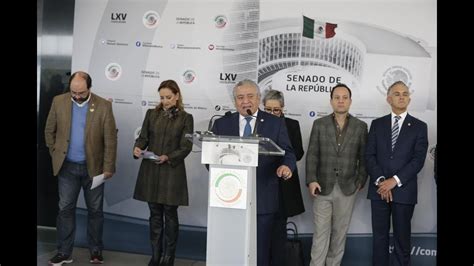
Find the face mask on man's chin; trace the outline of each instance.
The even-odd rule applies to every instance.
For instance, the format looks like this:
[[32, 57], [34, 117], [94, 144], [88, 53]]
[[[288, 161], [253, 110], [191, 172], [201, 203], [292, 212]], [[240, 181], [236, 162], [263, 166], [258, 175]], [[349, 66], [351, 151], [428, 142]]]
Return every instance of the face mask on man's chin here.
[[81, 98], [83, 97], [76, 98], [72, 97], [72, 100], [77, 103], [80, 104], [84, 102], [87, 98]]
[[89, 97], [89, 95], [85, 97], [80, 97], [74, 98], [76, 97], [71, 97], [73, 101], [79, 105], [82, 105]]

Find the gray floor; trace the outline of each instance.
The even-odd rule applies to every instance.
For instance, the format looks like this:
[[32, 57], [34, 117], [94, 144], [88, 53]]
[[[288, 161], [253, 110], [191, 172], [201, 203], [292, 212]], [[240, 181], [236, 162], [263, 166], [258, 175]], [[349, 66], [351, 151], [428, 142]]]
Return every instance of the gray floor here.
[[[48, 260], [55, 255], [57, 251], [54, 236], [55, 238], [55, 228], [50, 228], [38, 227], [37, 232], [37, 265], [48, 265]], [[103, 253], [104, 261], [104, 265], [124, 266], [127, 265], [147, 265], [150, 258], [150, 256], [146, 255], [120, 252], [104, 250]], [[90, 265], [89, 260], [89, 251], [85, 248], [75, 247], [72, 254], [73, 263], [63, 265], [78, 265], [76, 266]], [[205, 262], [180, 259], [175, 259], [175, 266], [202, 266], [206, 265]]]

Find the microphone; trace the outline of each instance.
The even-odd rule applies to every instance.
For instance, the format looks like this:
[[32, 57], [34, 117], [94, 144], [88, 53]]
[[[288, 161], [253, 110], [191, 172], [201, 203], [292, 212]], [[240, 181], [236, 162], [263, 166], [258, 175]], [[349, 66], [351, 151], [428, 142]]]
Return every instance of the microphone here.
[[223, 115], [214, 115], [210, 118], [208, 126], [206, 133], [211, 133], [212, 135], [212, 131], [211, 131], [213, 123], [213, 119], [216, 117], [219, 117]]
[[250, 109], [247, 109], [246, 111], [248, 115], [249, 116], [250, 116], [256, 119], [252, 135], [254, 137], [258, 137], [257, 131], [258, 123], [258, 119], [255, 115], [254, 117]]
[[209, 122], [207, 132], [206, 130], [205, 134], [213, 134], [211, 135], [215, 134], [211, 131], [213, 124], [214, 118], [217, 117], [226, 117], [231, 115], [232, 113], [231, 111], [227, 111], [224, 115], [218, 115], [220, 114], [214, 115], [211, 117]]

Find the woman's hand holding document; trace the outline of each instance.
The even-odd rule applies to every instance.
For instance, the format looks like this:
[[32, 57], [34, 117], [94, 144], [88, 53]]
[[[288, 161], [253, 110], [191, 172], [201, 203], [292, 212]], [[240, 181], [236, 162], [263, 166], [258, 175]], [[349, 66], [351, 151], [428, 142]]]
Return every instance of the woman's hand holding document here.
[[159, 156], [155, 154], [151, 151], [143, 151], [142, 154], [141, 153], [143, 159], [155, 160], [155, 161], [159, 162], [160, 160], [160, 156]]

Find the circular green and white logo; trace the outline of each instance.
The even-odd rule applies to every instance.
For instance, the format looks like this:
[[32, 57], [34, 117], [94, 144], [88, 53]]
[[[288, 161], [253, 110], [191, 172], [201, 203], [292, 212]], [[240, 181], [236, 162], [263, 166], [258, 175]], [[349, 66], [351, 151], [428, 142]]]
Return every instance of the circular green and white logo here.
[[237, 175], [230, 173], [225, 173], [219, 176], [218, 176], [214, 184], [216, 196], [222, 201], [229, 204], [237, 202], [241, 198], [242, 194], [242, 189], [243, 185], [240, 179]]

